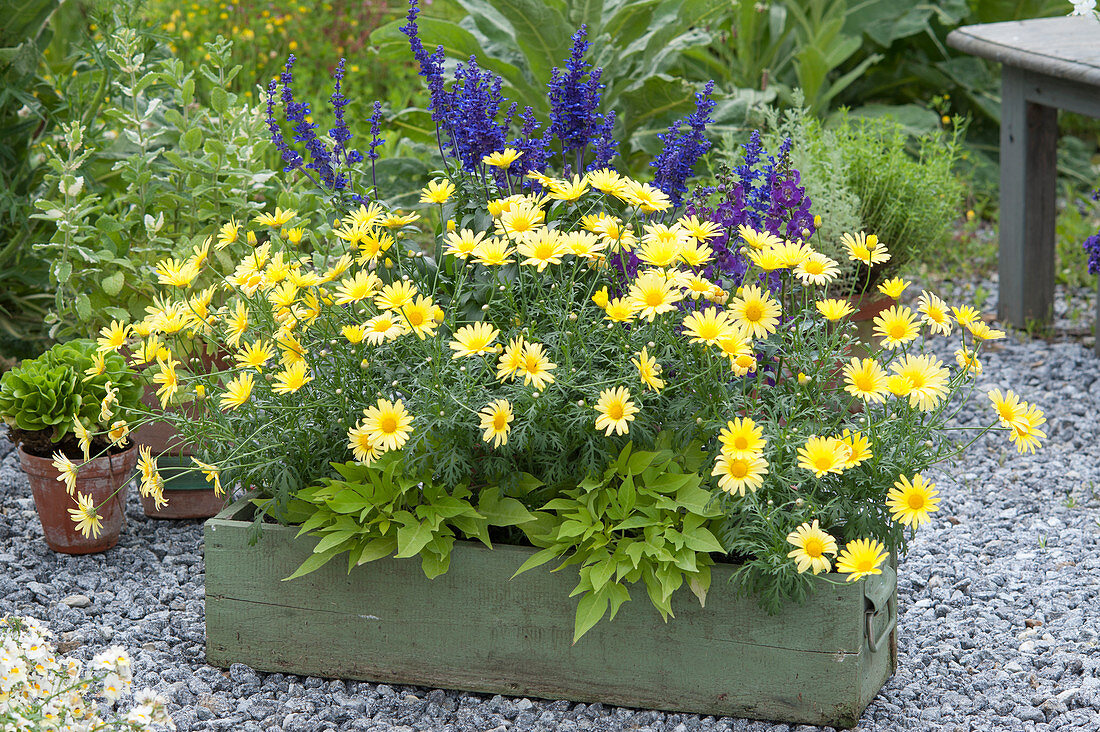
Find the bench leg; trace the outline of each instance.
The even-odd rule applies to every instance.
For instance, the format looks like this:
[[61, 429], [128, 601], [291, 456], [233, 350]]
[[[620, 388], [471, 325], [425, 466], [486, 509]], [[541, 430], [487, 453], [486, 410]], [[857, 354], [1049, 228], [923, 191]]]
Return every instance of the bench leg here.
[[1055, 251], [1055, 215], [1057, 124], [1057, 109], [1028, 102], [1028, 87], [1036, 84], [1037, 75], [1007, 65], [1002, 68], [1002, 110], [1000, 152], [1001, 175], [999, 244], [999, 319], [1022, 328], [1030, 321], [1049, 322], [1053, 314]]

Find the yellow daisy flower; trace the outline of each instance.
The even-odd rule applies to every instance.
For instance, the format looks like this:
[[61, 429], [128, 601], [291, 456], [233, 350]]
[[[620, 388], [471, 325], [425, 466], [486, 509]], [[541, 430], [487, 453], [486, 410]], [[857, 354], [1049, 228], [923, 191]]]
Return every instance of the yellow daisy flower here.
[[847, 460], [849, 452], [848, 448], [836, 439], [814, 436], [807, 440], [804, 447], [799, 448], [798, 455], [799, 459], [798, 466], [814, 473], [818, 479], [828, 473], [841, 473]]
[[252, 344], [246, 344], [241, 353], [237, 354], [235, 358], [238, 365], [245, 368], [253, 368], [257, 370], [261, 370], [265, 363], [275, 356], [275, 348], [269, 343], [258, 339]]
[[957, 322], [963, 327], [969, 328], [970, 325], [981, 319], [981, 313], [976, 309], [968, 305], [964, 305], [959, 307], [952, 307], [951, 309]]
[[763, 477], [768, 471], [768, 463], [763, 457], [757, 454], [751, 454], [740, 457], [735, 457], [721, 453], [717, 458], [711, 476], [719, 476], [719, 488], [728, 494], [744, 496], [747, 489], [754, 492], [763, 484]]
[[631, 362], [638, 370], [640, 380], [658, 393], [665, 386], [665, 382], [660, 378], [662, 368], [655, 358], [650, 357], [647, 352], [647, 348], [644, 346], [640, 353], [636, 354], [637, 358], [632, 358]]
[[549, 371], [556, 368], [556, 364], [552, 363], [544, 352], [544, 345], [536, 343], [529, 343], [524, 346], [522, 362], [517, 370], [517, 374], [523, 376], [525, 384], [533, 384], [537, 390], [543, 391], [548, 384], [553, 383], [555, 379]]
[[902, 474], [887, 495], [886, 503], [894, 519], [900, 523], [915, 529], [931, 521], [929, 513], [939, 510], [935, 484], [927, 482], [920, 473], [913, 475], [912, 481]]
[[428, 183], [427, 187], [422, 190], [419, 202], [424, 203], [444, 204], [448, 201], [455, 191], [455, 186], [448, 179], [444, 179], [440, 182], [433, 180]]
[[412, 302], [418, 291], [416, 286], [409, 281], [399, 280], [382, 287], [381, 291], [374, 298], [375, 305], [382, 310], [400, 310], [406, 305]]
[[495, 347], [489, 346], [501, 332], [488, 322], [479, 322], [462, 327], [454, 333], [454, 340], [449, 341], [449, 347], [456, 352], [452, 355], [452, 359], [495, 353]]
[[338, 306], [361, 301], [372, 296], [383, 287], [381, 280], [373, 272], [359, 271], [355, 275], [340, 282], [337, 286], [335, 292], [335, 302]]
[[509, 433], [514, 416], [511, 404], [505, 399], [497, 399], [486, 406], [479, 412], [480, 420], [480, 428], [484, 430], [483, 438], [484, 442], [493, 442], [493, 447], [499, 447], [507, 443]]
[[117, 321], [112, 321], [110, 325], [100, 329], [100, 336], [97, 340], [98, 347], [97, 353], [112, 352], [116, 352], [125, 344], [129, 334], [130, 326]]
[[535, 266], [538, 272], [543, 272], [549, 264], [560, 265], [562, 257], [567, 251], [557, 230], [541, 229], [531, 233], [518, 243], [516, 251], [519, 256], [526, 258], [519, 261], [521, 265]]
[[812, 523], [807, 522], [802, 524], [787, 536], [787, 542], [797, 548], [788, 553], [788, 557], [794, 559], [797, 565], [799, 573], [803, 573], [808, 570], [812, 570], [815, 575], [821, 572], [829, 572], [831, 568], [830, 560], [824, 555], [830, 554], [836, 557], [838, 550], [835, 538], [820, 529], [819, 523], [816, 518]]
[[696, 215], [681, 217], [678, 222], [687, 232], [691, 236], [700, 242], [706, 242], [713, 238], [717, 237], [721, 232], [722, 228], [719, 224], [708, 220], [700, 221]]
[[983, 371], [983, 367], [975, 352], [965, 348], [955, 349], [954, 353], [956, 362], [959, 367], [976, 376], [981, 375]]
[[363, 325], [357, 325], [346, 325], [341, 328], [341, 333], [349, 343], [356, 344], [360, 343], [366, 338], [366, 331]]
[[948, 382], [950, 374], [943, 366], [941, 361], [932, 355], [914, 355], [910, 354], [891, 364], [891, 368], [896, 374], [909, 380], [911, 387], [909, 394], [910, 405], [924, 411], [933, 411], [948, 394]]
[[473, 253], [475, 262], [484, 266], [500, 266], [514, 262], [509, 256], [515, 252], [509, 245], [508, 240], [501, 238], [490, 238], [478, 244]]
[[254, 223], [263, 226], [268, 226], [272, 228], [280, 228], [291, 221], [298, 213], [292, 210], [286, 210], [276, 207], [272, 214], [265, 213], [257, 216], [253, 219]]
[[220, 402], [220, 406], [223, 411], [229, 409], [235, 409], [245, 403], [250, 397], [254, 384], [254, 379], [251, 373], [244, 373], [228, 382], [226, 386], [226, 391], [221, 398]]
[[709, 307], [702, 311], [693, 311], [683, 318], [683, 334], [689, 337], [689, 342], [707, 345], [717, 344], [721, 340], [731, 335], [735, 327], [728, 313], [713, 307]]
[[224, 495], [225, 491], [220, 481], [220, 470], [216, 465], [209, 464], [192, 457], [192, 461], [201, 471], [204, 475], [207, 482], [213, 483], [215, 495], [219, 496]]
[[912, 283], [904, 280], [899, 277], [894, 277], [879, 284], [877, 288], [879, 292], [893, 299], [899, 298], [907, 287]]
[[627, 322], [633, 319], [638, 310], [638, 306], [635, 301], [627, 298], [617, 298], [607, 303], [605, 310], [605, 314], [607, 318], [613, 322]]
[[855, 581], [867, 576], [881, 574], [880, 566], [889, 556], [884, 547], [880, 542], [870, 539], [861, 539], [848, 542], [837, 558], [837, 572], [848, 574], [847, 581]]
[[1024, 403], [1020, 406], [1026, 407], [1026, 411], [1011, 427], [1010, 439], [1016, 444], [1019, 453], [1032, 452], [1040, 446], [1040, 438], [1046, 438], [1046, 433], [1038, 428], [1047, 421], [1042, 412], [1035, 406]]
[[67, 509], [77, 529], [84, 537], [98, 538], [102, 530], [102, 520], [98, 514], [91, 496], [82, 493], [77, 495], [77, 509]]
[[874, 318], [873, 322], [874, 326], [873, 335], [882, 339], [883, 348], [894, 349], [904, 345], [917, 338], [919, 331], [916, 321], [916, 316], [908, 307], [900, 306], [893, 306]]
[[635, 415], [639, 410], [631, 399], [630, 391], [623, 387], [601, 391], [598, 401], [594, 408], [599, 414], [595, 421], [596, 430], [605, 430], [605, 435], [610, 437], [613, 432], [620, 435], [626, 435], [629, 430], [629, 423], [635, 419]]
[[825, 299], [814, 303], [817, 309], [828, 321], [837, 321], [853, 313], [854, 309], [848, 301], [837, 299]]
[[474, 253], [485, 237], [485, 232], [479, 232], [475, 233], [469, 229], [464, 228], [459, 232], [450, 232], [443, 238], [446, 245], [443, 254], [454, 256], [464, 260]]
[[435, 305], [431, 299], [421, 295], [416, 297], [414, 301], [407, 303], [402, 307], [401, 312], [406, 326], [421, 339], [434, 334], [438, 324], [434, 316]]
[[729, 309], [736, 323], [744, 330], [745, 334], [755, 338], [764, 338], [776, 331], [781, 308], [778, 302], [770, 297], [770, 291], [763, 291], [755, 285], [750, 285], [743, 288], [741, 294], [730, 303]]
[[887, 391], [887, 373], [878, 362], [871, 358], [860, 359], [852, 358], [850, 363], [842, 368], [846, 383], [845, 391], [867, 403], [876, 402], [884, 402]]
[[59, 474], [56, 479], [64, 484], [69, 495], [72, 495], [75, 489], [78, 472], [78, 467], [66, 456], [62, 452], [58, 451], [52, 455], [52, 466], [57, 470]]
[[671, 202], [668, 196], [661, 190], [650, 185], [628, 180], [624, 200], [631, 204], [640, 208], [643, 212], [648, 213], [663, 211], [671, 207]]
[[613, 170], [606, 168], [588, 172], [588, 183], [595, 189], [599, 191], [620, 197], [624, 194], [627, 189], [626, 183], [620, 174]]
[[[74, 433], [77, 438], [79, 446], [83, 453], [85, 462], [90, 459], [90, 446], [92, 437], [90, 432], [86, 428], [77, 416], [73, 416], [74, 426]], [[58, 468], [56, 464], [53, 467]]]
[[369, 407], [365, 412], [363, 427], [369, 431], [371, 440], [383, 450], [393, 450], [402, 448], [411, 434], [410, 429], [413, 418], [406, 410], [400, 399], [393, 402], [383, 399], [379, 399], [376, 406]]
[[848, 447], [848, 455], [844, 467], [846, 469], [857, 466], [866, 460], [872, 458], [873, 454], [870, 449], [869, 439], [859, 432], [852, 433], [849, 429], [844, 429], [841, 435], [834, 438], [843, 444]]
[[719, 440], [722, 446], [721, 453], [733, 458], [741, 458], [762, 453], [766, 443], [763, 434], [763, 428], [755, 423], [751, 418], [739, 418], [731, 421], [720, 431]]
[[979, 341], [1002, 339], [1006, 335], [1005, 331], [993, 329], [986, 323], [979, 320], [966, 326], [969, 331], [974, 338]]
[[241, 224], [231, 217], [230, 221], [221, 226], [218, 233], [216, 249], [220, 250], [238, 241]]
[[523, 337], [518, 337], [511, 340], [498, 360], [496, 377], [501, 381], [513, 380], [517, 372], [524, 367], [525, 345]]
[[313, 380], [313, 377], [307, 374], [307, 363], [303, 360], [291, 364], [283, 370], [276, 374], [273, 386], [273, 392], [277, 394], [289, 394], [297, 392], [303, 386]]
[[158, 359], [159, 370], [152, 377], [153, 382], [160, 385], [156, 393], [160, 400], [162, 409], [166, 409], [168, 403], [178, 390], [179, 382], [175, 367], [180, 363], [170, 357], [166, 359]]
[[952, 329], [952, 322], [948, 307], [944, 301], [934, 294], [923, 290], [918, 300], [918, 310], [922, 315], [922, 322], [928, 324], [931, 332], [950, 336]]
[[669, 282], [662, 273], [655, 271], [646, 271], [638, 276], [629, 288], [629, 300], [636, 310], [638, 315], [652, 322], [656, 315], [673, 310], [676, 303], [682, 299], [682, 295], [673, 283]]
[[588, 189], [587, 179], [575, 174], [571, 181], [560, 181], [556, 180], [551, 182], [548, 187], [550, 191], [550, 197], [557, 200], [570, 202], [579, 199]]
[[738, 225], [738, 236], [753, 250], [758, 250], [769, 249], [782, 244], [783, 240], [776, 236], [766, 231], [758, 231], [751, 227], [744, 225]]
[[492, 167], [503, 168], [507, 168], [516, 160], [524, 154], [511, 148], [506, 148], [502, 151], [497, 151], [483, 157], [482, 162]]
[[876, 235], [867, 235], [861, 232], [855, 235], [847, 233], [842, 235], [841, 242], [846, 248], [849, 256], [849, 260], [858, 261], [868, 266], [884, 263], [891, 258], [884, 245], [880, 243]]
[[384, 452], [372, 438], [372, 432], [359, 423], [347, 432], [348, 440], [348, 449], [352, 450], [354, 458], [359, 463], [369, 465]]
[[795, 267], [794, 274], [806, 285], [826, 285], [839, 275], [838, 263], [823, 254], [813, 252]]

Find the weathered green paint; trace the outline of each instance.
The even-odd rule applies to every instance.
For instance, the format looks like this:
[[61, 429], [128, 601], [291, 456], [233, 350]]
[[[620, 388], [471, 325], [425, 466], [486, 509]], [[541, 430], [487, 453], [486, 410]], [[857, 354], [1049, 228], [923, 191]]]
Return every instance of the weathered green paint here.
[[[379, 560], [346, 573], [346, 562], [334, 561], [308, 576], [284, 582], [317, 542], [286, 527], [265, 524], [259, 544], [247, 546], [248, 522], [233, 519], [248, 508], [239, 502], [206, 523], [205, 532], [207, 659], [218, 666], [239, 662], [261, 670], [327, 677], [350, 678], [708, 714], [851, 726], [896, 667], [890, 643], [872, 655], [865, 639], [865, 610], [869, 605], [862, 583], [821, 588], [806, 604], [769, 617], [752, 600], [734, 597], [727, 566], [717, 565], [705, 609], [686, 591], [674, 601], [675, 618], [664, 624], [643, 590], [622, 607], [614, 622], [603, 621], [572, 646], [574, 600], [567, 597], [576, 581], [569, 571], [551, 572], [547, 566], [508, 580], [532, 549], [456, 542], [449, 573], [430, 581], [424, 577], [418, 560]], [[876, 633], [896, 612], [896, 600], [876, 619]]]

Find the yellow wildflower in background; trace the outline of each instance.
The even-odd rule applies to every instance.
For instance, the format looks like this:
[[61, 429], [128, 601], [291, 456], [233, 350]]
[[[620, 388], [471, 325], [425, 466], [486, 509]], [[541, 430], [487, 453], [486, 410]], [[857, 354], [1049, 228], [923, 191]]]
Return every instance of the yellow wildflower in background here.
[[661, 190], [648, 184], [642, 184], [628, 179], [624, 196], [624, 200], [631, 204], [640, 208], [643, 212], [648, 213], [663, 211], [671, 207], [671, 202], [668, 196]]
[[599, 414], [595, 421], [596, 430], [605, 430], [605, 435], [610, 437], [613, 432], [622, 436], [629, 432], [629, 422], [633, 421], [639, 410], [631, 399], [631, 393], [624, 387], [602, 390], [594, 408]]
[[251, 344], [246, 343], [241, 352], [236, 355], [235, 359], [238, 365], [243, 368], [252, 368], [257, 370], [261, 370], [265, 363], [275, 356], [275, 349], [271, 344], [260, 339], [258, 339]]
[[974, 375], [981, 375], [983, 370], [982, 365], [975, 352], [965, 348], [955, 349], [954, 353], [956, 362], [959, 367]]
[[895, 520], [914, 529], [931, 520], [929, 513], [939, 510], [935, 485], [926, 481], [920, 473], [913, 475], [912, 481], [902, 474], [888, 493], [886, 504]]
[[550, 183], [548, 187], [550, 191], [550, 197], [554, 199], [569, 202], [575, 201], [588, 191], [588, 186], [587, 179], [575, 174], [571, 181], [564, 181], [555, 180]]
[[789, 534], [785, 540], [797, 548], [788, 553], [788, 557], [795, 560], [799, 573], [803, 573], [810, 569], [815, 575], [821, 572], [829, 572], [831, 568], [830, 562], [826, 555], [830, 554], [836, 556], [838, 552], [836, 541], [832, 536], [820, 529], [819, 522], [816, 518], [812, 523], [807, 522], [802, 524]]
[[179, 382], [175, 367], [180, 363], [169, 356], [167, 359], [158, 359], [159, 370], [153, 376], [153, 383], [162, 385], [158, 389], [156, 393], [160, 400], [162, 410], [166, 408], [168, 403], [178, 390]]
[[117, 420], [111, 424], [108, 434], [112, 444], [117, 447], [123, 447], [128, 443], [129, 425], [125, 420]]
[[884, 547], [880, 542], [870, 539], [859, 539], [848, 542], [837, 558], [837, 572], [848, 574], [847, 581], [855, 581], [864, 577], [881, 574], [880, 566], [889, 556]]
[[292, 210], [284, 210], [277, 206], [272, 214], [265, 213], [256, 216], [253, 220], [256, 224], [273, 228], [280, 228], [291, 221], [298, 213]]
[[1005, 331], [994, 329], [982, 321], [977, 321], [972, 323], [966, 327], [974, 338], [979, 341], [1002, 339], [1006, 336]]
[[852, 433], [849, 429], [845, 428], [840, 436], [833, 438], [840, 442], [848, 448], [848, 455], [845, 461], [844, 470], [857, 466], [866, 460], [874, 456], [870, 449], [870, 443], [868, 438], [859, 432]]
[[365, 465], [369, 465], [380, 456], [383, 452], [371, 437], [371, 431], [367, 429], [361, 423], [348, 431], [348, 449], [352, 450], [356, 461]]
[[499, 447], [507, 443], [509, 433], [514, 416], [511, 404], [505, 399], [497, 399], [486, 406], [479, 412], [480, 422], [480, 428], [484, 430], [483, 441], [492, 442], [494, 447]]
[[771, 248], [782, 244], [783, 240], [776, 236], [766, 231], [758, 231], [751, 227], [744, 225], [738, 225], [738, 236], [753, 250], [762, 250]]

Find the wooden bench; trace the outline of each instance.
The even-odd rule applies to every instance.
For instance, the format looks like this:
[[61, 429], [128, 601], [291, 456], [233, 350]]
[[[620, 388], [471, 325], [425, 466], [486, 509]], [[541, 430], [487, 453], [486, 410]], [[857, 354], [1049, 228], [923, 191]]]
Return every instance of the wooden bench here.
[[1065, 109], [1100, 119], [1100, 23], [1090, 16], [1072, 16], [976, 25], [959, 28], [948, 35], [947, 43], [958, 50], [1002, 64], [1002, 113], [1000, 142], [999, 319], [1020, 327], [1032, 322], [1050, 322], [1053, 312], [1055, 261], [1055, 209], [1057, 109]]

